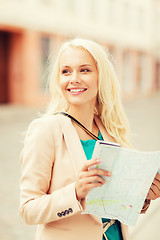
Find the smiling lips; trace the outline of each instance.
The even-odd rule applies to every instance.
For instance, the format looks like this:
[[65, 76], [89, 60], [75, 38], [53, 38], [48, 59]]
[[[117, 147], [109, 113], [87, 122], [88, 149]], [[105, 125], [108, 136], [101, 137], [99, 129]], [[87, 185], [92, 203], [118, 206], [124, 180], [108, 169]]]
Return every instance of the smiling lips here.
[[85, 92], [87, 89], [85, 88], [73, 88], [71, 89], [67, 89], [68, 91], [74, 94]]

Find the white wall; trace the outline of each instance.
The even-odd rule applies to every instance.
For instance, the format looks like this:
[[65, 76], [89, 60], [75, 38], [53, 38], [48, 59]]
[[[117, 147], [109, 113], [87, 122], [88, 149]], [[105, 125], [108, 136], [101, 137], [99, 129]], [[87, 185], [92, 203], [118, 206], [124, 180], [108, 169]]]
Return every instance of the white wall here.
[[[75, 35], [80, 35], [90, 37], [116, 45], [126, 48], [134, 48], [146, 51], [149, 51], [156, 47], [152, 45], [160, 45], [160, 34], [156, 34], [154, 33], [160, 26], [158, 20], [156, 23], [156, 30], [155, 29], [155, 17], [154, 19], [155, 11], [152, 15], [153, 10], [155, 10], [155, 1], [153, 0], [97, 0], [20, 0], [0, 0], [0, 23], [39, 30], [44, 32], [59, 33], [70, 36]], [[160, 5], [157, 0], [158, 7], [156, 13], [160, 15]], [[155, 36], [157, 36], [155, 42]]]

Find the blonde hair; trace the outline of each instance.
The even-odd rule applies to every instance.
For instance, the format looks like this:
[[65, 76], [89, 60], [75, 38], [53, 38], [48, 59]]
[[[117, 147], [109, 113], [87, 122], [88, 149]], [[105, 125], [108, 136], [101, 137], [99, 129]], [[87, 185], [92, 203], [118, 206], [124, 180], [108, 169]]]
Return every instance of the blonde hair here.
[[53, 114], [57, 111], [66, 111], [68, 108], [68, 104], [61, 91], [59, 85], [59, 77], [60, 71], [59, 66], [59, 62], [61, 55], [66, 48], [71, 47], [77, 48], [81, 48], [89, 52], [93, 57], [97, 65], [98, 73], [98, 88], [97, 103], [95, 107], [95, 113], [101, 120], [107, 131], [115, 140], [117, 142], [121, 144], [121, 146], [130, 147], [129, 138], [130, 132], [128, 120], [121, 104], [120, 87], [115, 71], [109, 56], [103, 48], [102, 46], [95, 42], [90, 40], [80, 39], [74, 39], [64, 43], [61, 48], [59, 52], [52, 71], [50, 75], [50, 83], [49, 87], [51, 95], [51, 99], [46, 112], [47, 115]]

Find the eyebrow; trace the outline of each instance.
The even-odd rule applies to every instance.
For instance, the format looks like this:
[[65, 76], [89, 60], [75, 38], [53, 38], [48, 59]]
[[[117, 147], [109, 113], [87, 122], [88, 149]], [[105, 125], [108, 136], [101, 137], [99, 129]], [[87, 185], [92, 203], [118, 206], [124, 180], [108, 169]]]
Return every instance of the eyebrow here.
[[84, 64], [79, 66], [82, 67], [91, 66], [92, 68], [92, 65], [90, 64]]
[[[90, 64], [83, 64], [79, 66], [82, 67], [86, 67], [87, 66], [92, 67], [92, 65]], [[61, 66], [61, 68], [69, 68], [71, 66], [66, 65], [65, 66]]]

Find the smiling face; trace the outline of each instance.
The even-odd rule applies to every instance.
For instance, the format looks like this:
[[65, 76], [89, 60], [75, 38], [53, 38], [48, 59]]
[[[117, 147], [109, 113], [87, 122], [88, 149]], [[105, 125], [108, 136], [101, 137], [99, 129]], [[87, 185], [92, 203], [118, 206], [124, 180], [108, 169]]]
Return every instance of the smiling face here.
[[89, 107], [94, 107], [96, 103], [97, 94], [98, 90], [98, 73], [95, 61], [90, 53], [81, 48], [76, 48], [68, 47], [62, 54], [60, 60], [60, 87], [62, 92], [70, 107], [75, 106], [79, 106], [88, 104]]

